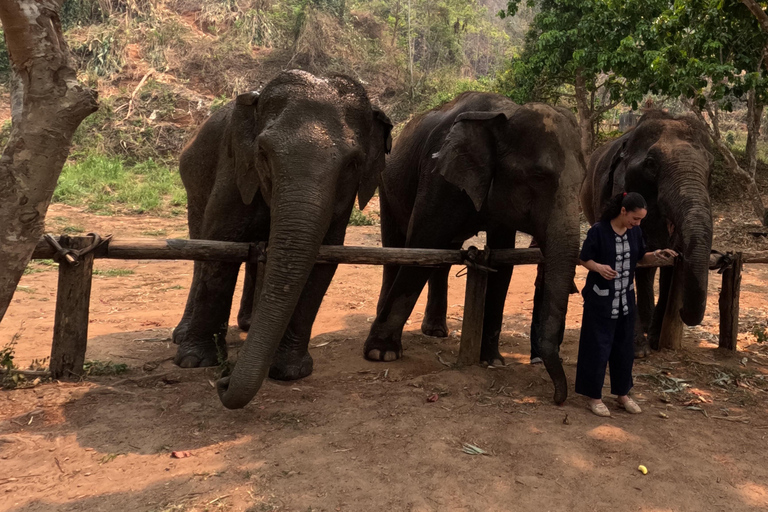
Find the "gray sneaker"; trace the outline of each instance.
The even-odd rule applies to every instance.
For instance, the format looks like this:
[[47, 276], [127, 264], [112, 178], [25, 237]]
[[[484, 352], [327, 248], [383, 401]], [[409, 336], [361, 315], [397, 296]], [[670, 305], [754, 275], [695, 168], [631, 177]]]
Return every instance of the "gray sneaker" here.
[[539, 357], [534, 357], [530, 359], [530, 363], [531, 365], [543, 363], [543, 360]]

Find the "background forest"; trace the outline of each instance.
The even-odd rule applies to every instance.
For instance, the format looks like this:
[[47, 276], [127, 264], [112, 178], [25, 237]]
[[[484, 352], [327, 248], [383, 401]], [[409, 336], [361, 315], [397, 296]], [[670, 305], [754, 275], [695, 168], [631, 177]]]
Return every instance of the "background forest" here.
[[[639, 115], [645, 105], [661, 106], [677, 113], [694, 112], [711, 127], [714, 139], [719, 141], [713, 191], [720, 199], [738, 195], [728, 183], [735, 170], [755, 178], [763, 191], [768, 148], [765, 138], [763, 59], [766, 38], [756, 18], [738, 1], [665, 2], [548, 0], [535, 2], [496, 0], [65, 0], [60, 17], [82, 81], [98, 90], [102, 107], [79, 127], [69, 161], [60, 178], [54, 201], [87, 207], [91, 212], [146, 212], [182, 214], [187, 200], [176, 171], [177, 156], [189, 135], [209, 114], [239, 93], [258, 87], [284, 68], [302, 68], [314, 73], [345, 73], [357, 78], [397, 124], [466, 90], [484, 90], [505, 93], [517, 101], [546, 101], [570, 106], [580, 119], [585, 151], [618, 134], [619, 115], [633, 108]], [[2, 86], [0, 145], [6, 140], [10, 127], [9, 91], [10, 71], [7, 53], [0, 39], [0, 79]]]

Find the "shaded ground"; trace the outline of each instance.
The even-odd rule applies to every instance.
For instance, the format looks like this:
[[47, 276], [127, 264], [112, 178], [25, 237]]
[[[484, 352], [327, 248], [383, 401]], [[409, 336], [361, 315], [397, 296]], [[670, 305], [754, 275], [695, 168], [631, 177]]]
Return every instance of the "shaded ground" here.
[[[320, 311], [311, 342], [316, 373], [292, 384], [268, 381], [256, 399], [242, 411], [225, 411], [212, 388], [216, 369], [182, 370], [171, 365], [175, 347], [166, 340], [182, 312], [191, 277], [192, 262], [97, 260], [93, 285], [88, 359], [126, 363], [130, 371], [116, 377], [94, 377], [81, 383], [43, 383], [33, 388], [0, 392], [0, 510], [22, 511], [383, 510], [641, 510], [645, 511], [764, 510], [768, 505], [768, 469], [766, 465], [768, 344], [758, 344], [750, 330], [766, 323], [767, 266], [746, 266], [742, 285], [740, 353], [730, 354], [716, 350], [718, 274], [711, 273], [709, 311], [702, 326], [686, 330], [683, 351], [659, 353], [637, 363], [635, 395], [645, 412], [635, 417], [614, 409], [611, 420], [594, 417], [573, 394], [562, 408], [551, 404], [552, 387], [543, 367], [528, 365], [528, 327], [532, 303], [533, 266], [516, 268], [508, 298], [501, 343], [508, 367], [453, 369], [442, 364], [455, 361], [462, 313], [464, 278], [450, 278], [449, 339], [427, 338], [418, 331], [425, 298], [420, 300], [404, 335], [405, 355], [399, 363], [372, 363], [362, 360], [362, 344], [374, 313], [381, 272], [378, 267], [341, 266]], [[19, 332], [16, 361], [22, 366], [49, 354], [55, 304], [56, 271], [40, 263], [25, 277], [0, 330], [3, 343]], [[184, 218], [98, 217], [55, 204], [49, 215], [50, 230], [115, 232], [123, 236], [177, 237], [186, 235]], [[573, 295], [562, 353], [572, 392], [582, 301]], [[378, 227], [350, 227], [347, 244], [378, 245]], [[245, 336], [233, 327], [228, 338], [233, 355]], [[463, 454], [463, 442], [483, 448], [487, 455]], [[189, 458], [172, 459], [171, 451], [189, 451]], [[641, 463], [650, 469], [645, 477], [636, 468]], [[578, 271], [577, 283], [582, 286], [585, 273]]]

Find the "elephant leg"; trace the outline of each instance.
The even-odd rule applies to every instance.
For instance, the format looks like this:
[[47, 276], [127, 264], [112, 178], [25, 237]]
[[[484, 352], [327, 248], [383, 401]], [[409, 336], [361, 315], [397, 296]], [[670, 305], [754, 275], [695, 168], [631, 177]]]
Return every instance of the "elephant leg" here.
[[[403, 266], [398, 271], [386, 298], [381, 306], [364, 345], [364, 358], [374, 361], [391, 361], [402, 357], [402, 347], [401, 338], [403, 328], [415, 305], [426, 283], [436, 269], [423, 267]], [[475, 213], [460, 207], [456, 207], [453, 201], [429, 201], [427, 197], [422, 203], [417, 203], [412, 215], [405, 247], [434, 248], [451, 247], [458, 226]]]
[[[504, 306], [514, 266], [496, 267], [497, 272], [489, 272], [486, 294], [480, 361], [493, 366], [503, 366], [505, 362], [499, 351], [499, 340], [503, 318]], [[514, 249], [516, 231], [488, 232], [488, 244], [492, 249]]]
[[635, 320], [634, 347], [635, 357], [640, 358], [647, 357], [650, 353], [650, 346], [645, 334], [649, 329], [654, 311], [654, 303], [655, 301], [653, 288], [656, 270], [655, 266], [650, 268], [637, 268], [635, 276], [635, 280], [637, 296], [637, 305], [638, 313]]
[[[314, 266], [305, 285], [285, 333], [278, 347], [269, 371], [269, 378], [286, 381], [300, 379], [311, 374], [313, 370], [313, 360], [308, 350], [313, 325], [325, 294], [337, 269], [337, 265], [324, 264]], [[322, 245], [343, 245], [347, 223], [339, 221], [332, 224]]]
[[[178, 366], [185, 367], [216, 366], [227, 359], [226, 336], [233, 296], [240, 264], [219, 262], [198, 262], [194, 292], [194, 308], [184, 336], [180, 341], [174, 361]], [[214, 188], [204, 216], [201, 238], [211, 240], [250, 242], [255, 235], [264, 236], [263, 230], [268, 229], [268, 214], [262, 215], [265, 208], [257, 199], [250, 205], [245, 205], [241, 200], [235, 184], [222, 179]], [[254, 226], [261, 224], [260, 230]]]
[[251, 324], [251, 318], [253, 309], [257, 270], [255, 264], [246, 263], [245, 266], [243, 290], [237, 320], [238, 327], [243, 331], [249, 331]]
[[[395, 216], [390, 207], [384, 193], [380, 193], [380, 202], [381, 234], [383, 247], [405, 247], [406, 236], [397, 224]], [[400, 267], [397, 265], [384, 265], [383, 269], [382, 284], [377, 305], [377, 314], [380, 312], [397, 274]]]
[[448, 336], [448, 331], [446, 318], [447, 314], [447, 305], [448, 279], [450, 271], [450, 267], [442, 267], [434, 270], [428, 282], [428, 298], [424, 316], [421, 326], [422, 333], [429, 336], [444, 338]]
[[659, 350], [659, 341], [663, 321], [671, 288], [674, 267], [660, 267], [659, 290], [659, 298], [653, 313], [650, 325], [648, 328], [648, 340], [650, 348], [654, 350]]
[[[200, 239], [203, 226], [203, 219], [207, 203], [210, 195], [210, 191], [197, 191], [187, 190], [188, 194], [188, 226], [190, 239]], [[186, 335], [194, 310], [195, 298], [199, 284], [200, 266], [199, 262], [195, 261], [193, 268], [193, 278], [182, 318], [174, 330], [172, 334], [173, 343], [179, 344]]]

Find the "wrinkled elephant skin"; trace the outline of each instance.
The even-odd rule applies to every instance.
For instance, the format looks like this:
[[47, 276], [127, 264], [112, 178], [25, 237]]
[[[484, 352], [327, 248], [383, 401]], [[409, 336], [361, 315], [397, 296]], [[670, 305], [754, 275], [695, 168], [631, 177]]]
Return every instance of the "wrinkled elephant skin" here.
[[[713, 158], [710, 152], [708, 134], [695, 118], [689, 117], [675, 117], [660, 111], [649, 111], [639, 120], [638, 125], [618, 139], [601, 147], [591, 156], [581, 194], [582, 207], [590, 224], [596, 221], [612, 196], [620, 192], [639, 192], [648, 202], [648, 213], [641, 225], [648, 250], [671, 248], [681, 254], [684, 268], [683, 303], [679, 316], [688, 325], [699, 325], [705, 312], [713, 228], [709, 192], [710, 175]], [[659, 337], [672, 279], [672, 267], [663, 267], [660, 272], [659, 299], [656, 306], [653, 286], [656, 269], [637, 269], [636, 284], [638, 311], [635, 333], [635, 353], [638, 358], [648, 355], [651, 348], [658, 349]]]
[[[356, 195], [362, 208], [374, 193], [390, 143], [391, 122], [380, 110], [373, 108], [363, 87], [351, 78], [339, 75], [324, 79], [296, 70], [281, 73], [260, 91], [242, 94], [208, 118], [182, 152], [179, 169], [188, 194], [190, 238], [243, 242], [268, 241], [266, 268], [259, 297], [254, 296], [254, 272], [248, 272], [238, 324], [250, 328], [231, 376], [221, 380], [217, 386], [221, 400], [229, 408], [244, 407], [257, 392], [268, 372], [272, 378], [291, 380], [303, 377], [312, 372], [313, 364], [307, 349], [312, 325], [336, 266], [314, 264], [321, 244], [342, 245]], [[215, 366], [227, 358], [225, 338], [239, 264], [195, 261], [193, 280], [183, 318], [173, 334], [179, 345], [175, 361], [181, 367]]]
[[[567, 397], [567, 383], [558, 352], [557, 334], [564, 321], [579, 248], [578, 193], [584, 174], [584, 164], [575, 117], [567, 110], [540, 104], [519, 106], [500, 94], [463, 93], [449, 103], [416, 117], [407, 124], [398, 138], [380, 180], [382, 239], [384, 246], [431, 248], [459, 248], [465, 240], [480, 231], [486, 231], [489, 248], [514, 248], [516, 232], [520, 230], [533, 235], [539, 242], [543, 253], [546, 277], [544, 287], [545, 305], [542, 317], [542, 358], [555, 386], [555, 402], [562, 403]], [[403, 327], [427, 281], [430, 287], [428, 303], [422, 330], [429, 335], [445, 336], [447, 269], [386, 266], [376, 316], [364, 348], [364, 356], [371, 360], [389, 361], [402, 356], [401, 336]], [[513, 267], [506, 267], [489, 274], [481, 354], [481, 360], [494, 365], [504, 364], [498, 345], [505, 300]]]

